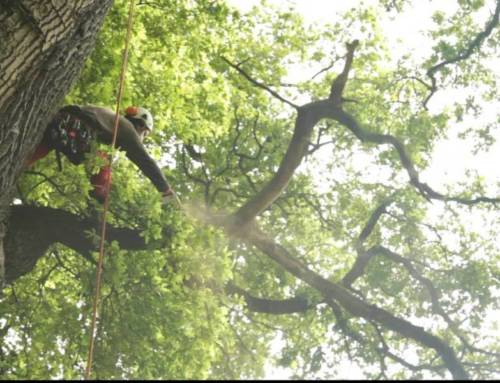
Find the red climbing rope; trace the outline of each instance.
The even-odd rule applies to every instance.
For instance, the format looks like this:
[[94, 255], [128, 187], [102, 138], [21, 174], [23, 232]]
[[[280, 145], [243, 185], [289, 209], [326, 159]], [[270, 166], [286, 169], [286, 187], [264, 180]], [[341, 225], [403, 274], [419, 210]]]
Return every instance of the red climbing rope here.
[[[109, 192], [111, 188], [111, 174], [106, 180], [105, 188], [108, 192], [105, 196], [102, 218], [102, 225], [99, 252], [99, 256], [96, 280], [96, 288], [94, 300], [92, 321], [89, 345], [87, 364], [85, 374], [85, 379], [89, 380], [92, 366], [94, 349], [95, 335], [97, 317], [100, 294], [100, 290], [102, 275], [102, 268], [104, 256], [104, 247], [106, 232], [106, 218], [109, 205]], [[119, 121], [119, 114], [121, 101], [123, 93], [128, 56], [129, 43], [131, 36], [134, 5], [134, 0], [130, 0], [127, 30], [121, 70], [117, 98], [112, 142], [111, 146], [113, 151], [115, 150], [116, 141]], [[113, 156], [109, 156], [109, 168], [111, 169]]]

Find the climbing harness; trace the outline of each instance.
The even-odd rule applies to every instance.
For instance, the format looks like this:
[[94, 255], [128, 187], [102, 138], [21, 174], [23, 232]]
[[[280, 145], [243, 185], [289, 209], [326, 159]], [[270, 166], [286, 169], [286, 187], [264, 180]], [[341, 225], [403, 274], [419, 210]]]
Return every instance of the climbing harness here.
[[75, 165], [81, 164], [85, 159], [85, 154], [90, 153], [92, 140], [95, 138], [95, 131], [89, 125], [84, 123], [78, 118], [67, 112], [61, 112], [56, 117], [46, 132], [48, 143], [55, 149], [59, 170], [62, 170], [60, 155], [61, 152]]
[[[105, 196], [102, 218], [102, 224], [100, 240], [98, 265], [96, 279], [96, 288], [94, 300], [92, 321], [91, 328], [88, 354], [87, 363], [85, 374], [85, 379], [89, 380], [93, 359], [95, 336], [96, 324], [102, 274], [102, 269], [104, 254], [104, 246], [106, 231], [106, 217], [109, 205], [109, 192]], [[119, 120], [119, 113], [121, 101], [123, 93], [124, 83], [128, 57], [129, 42], [131, 38], [133, 13], [134, 7], [134, 0], [130, 0], [127, 27], [127, 31], [125, 39], [125, 45], [124, 49], [116, 104], [116, 108], [112, 141], [111, 146], [114, 154], [116, 143]], [[106, 190], [110, 190], [112, 181], [111, 172], [112, 162], [109, 161], [110, 172], [109, 176], [106, 180]], [[114, 157], [112, 155], [110, 159]]]

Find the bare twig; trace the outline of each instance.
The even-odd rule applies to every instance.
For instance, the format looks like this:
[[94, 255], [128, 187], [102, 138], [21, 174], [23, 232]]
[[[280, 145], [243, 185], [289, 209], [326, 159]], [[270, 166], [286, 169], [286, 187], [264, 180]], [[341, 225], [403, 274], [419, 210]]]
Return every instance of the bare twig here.
[[43, 173], [38, 171], [28, 170], [25, 171], [26, 174], [30, 174], [40, 176], [43, 178], [43, 181], [37, 184], [29, 191], [25, 194], [29, 194], [41, 184], [45, 182], [49, 182], [61, 195], [66, 196], [68, 195], [59, 187], [59, 186], [54, 180]]
[[256, 80], [248, 74], [242, 69], [241, 69], [240, 65], [234, 64], [224, 57], [221, 58], [229, 65], [233, 68], [235, 69], [241, 74], [249, 81], [258, 87], [265, 90], [272, 95], [272, 96], [289, 105], [296, 109], [298, 109], [299, 106], [286, 99], [281, 96], [275, 91], [270, 88], [264, 84]]
[[332, 60], [330, 64], [327, 67], [323, 68], [311, 77], [311, 81], [312, 80], [318, 76], [322, 73], [323, 73], [329, 70], [334, 66], [337, 61], [338, 60]]

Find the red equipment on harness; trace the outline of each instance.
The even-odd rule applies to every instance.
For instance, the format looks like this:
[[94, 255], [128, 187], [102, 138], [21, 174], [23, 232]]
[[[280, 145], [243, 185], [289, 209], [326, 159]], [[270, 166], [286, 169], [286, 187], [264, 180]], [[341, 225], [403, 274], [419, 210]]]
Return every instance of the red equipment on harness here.
[[[108, 193], [110, 188], [105, 186], [109, 185], [109, 181], [111, 176], [111, 165], [105, 165], [100, 169], [99, 173], [95, 174], [91, 176], [90, 181], [94, 188], [89, 194], [100, 202], [103, 203]], [[110, 157], [105, 153], [100, 151], [96, 154], [100, 157], [106, 160]], [[107, 160], [106, 163], [110, 163]]]

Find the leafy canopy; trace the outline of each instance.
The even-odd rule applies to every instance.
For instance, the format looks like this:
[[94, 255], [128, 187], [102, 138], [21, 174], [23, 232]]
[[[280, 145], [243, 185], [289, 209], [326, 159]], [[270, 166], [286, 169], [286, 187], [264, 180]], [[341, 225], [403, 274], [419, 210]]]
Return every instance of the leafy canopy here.
[[[437, 140], [456, 134], [473, 142], [478, 153], [492, 147], [498, 115], [483, 125], [465, 123], [497, 100], [498, 76], [487, 64], [499, 44], [497, 29], [465, 59], [453, 62], [483, 29], [496, 2], [459, 1], [453, 13], [443, 8], [433, 15], [433, 29], [429, 32], [431, 54], [422, 58], [391, 49], [384, 36], [382, 21], [409, 10], [409, 1], [383, 1], [372, 7], [357, 5], [325, 26], [308, 26], [293, 10], [262, 7], [243, 15], [220, 1], [141, 1], [137, 8], [123, 105], [142, 105], [155, 115], [155, 129], [146, 148], [162, 164], [166, 177], [191, 210], [232, 213], [250, 199], [276, 174], [294, 132], [296, 110], [255, 84], [252, 79], [300, 105], [328, 98], [331, 85], [344, 66], [347, 42], [355, 35], [360, 40], [344, 92], [344, 108], [368, 131], [397, 137], [419, 174], [429, 167]], [[112, 242], [107, 248], [94, 373], [100, 379], [154, 379], [263, 378], [267, 362], [284, 367], [296, 378], [336, 378], [346, 359], [356, 363], [368, 378], [394, 378], [451, 377], [436, 352], [372, 320], [359, 318], [337, 304], [329, 304], [325, 294], [293, 275], [250, 243], [227, 235], [222, 228], [206, 224], [174, 208], [162, 208], [156, 190], [121, 153], [114, 164], [109, 223], [140, 230], [148, 245], [143, 251], [129, 251]], [[472, 378], [498, 377], [498, 343], [491, 319], [498, 307], [498, 205], [487, 203], [469, 205], [437, 199], [430, 203], [408, 179], [407, 170], [394, 147], [361, 140], [337, 121], [322, 118], [311, 135], [308, 154], [281, 195], [256, 219], [262, 230], [317, 274], [333, 282], [341, 282], [362, 252], [382, 245], [401, 258], [382, 252], [372, 256], [351, 287], [359, 297], [440, 337], [453, 349]], [[6, 289], [0, 307], [3, 342], [0, 364], [3, 379], [81, 378], [86, 359], [95, 267], [73, 250], [56, 243], [32, 271]], [[82, 217], [101, 207], [89, 198], [89, 176], [100, 165], [95, 159], [78, 168], [63, 160], [64, 170], [59, 172], [52, 154], [19, 179], [19, 198], [24, 203], [63, 209]], [[126, 18], [126, 1], [118, 0], [109, 14], [94, 51], [66, 103], [114, 106]], [[498, 184], [470, 171], [456, 184], [431, 184], [447, 195], [471, 199], [483, 195], [499, 195]], [[309, 309], [286, 315], [255, 312], [247, 295], [276, 300], [296, 298], [307, 303]], [[460, 94], [436, 112], [424, 107], [427, 96], [453, 90]], [[387, 204], [364, 240], [360, 237], [377, 207]], [[310, 76], [288, 85], [289, 75], [301, 65]], [[432, 74], [440, 88], [432, 89], [429, 69], [447, 60], [451, 62]], [[280, 335], [284, 347], [275, 355], [270, 350]], [[239, 286], [246, 294], [229, 293], [228, 284]], [[201, 155], [201, 162], [189, 155], [187, 144]], [[248, 74], [250, 81], [229, 63]], [[470, 216], [482, 224], [473, 226]]]

